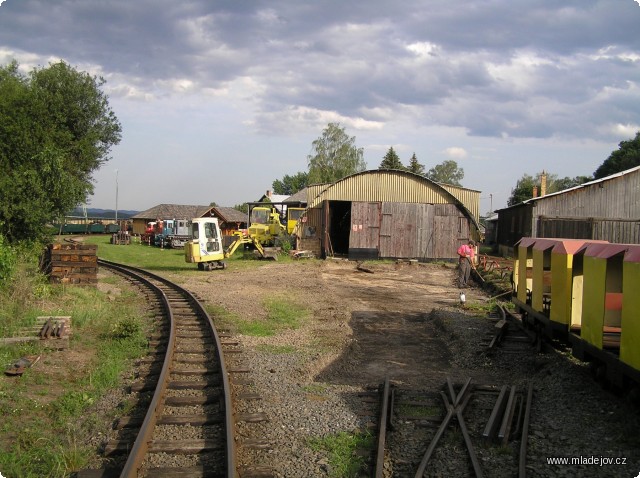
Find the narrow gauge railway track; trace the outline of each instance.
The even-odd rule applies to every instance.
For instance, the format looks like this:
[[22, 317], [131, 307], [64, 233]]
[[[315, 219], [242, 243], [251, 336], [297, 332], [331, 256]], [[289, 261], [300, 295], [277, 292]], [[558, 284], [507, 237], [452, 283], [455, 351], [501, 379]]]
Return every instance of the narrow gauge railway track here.
[[151, 292], [166, 323], [156, 345], [156, 354], [149, 357], [150, 373], [137, 388], [142, 392], [149, 389], [150, 401], [143, 420], [130, 417], [119, 420], [119, 429], [132, 431], [105, 445], [105, 455], [127, 453], [125, 464], [115, 469], [85, 470], [79, 473], [79, 477], [113, 476], [128, 477], [236, 477], [236, 456], [231, 391], [220, 339], [211, 319], [200, 302], [188, 291], [162, 277], [144, 270], [99, 259], [99, 265], [124, 276], [138, 286]]
[[530, 382], [527, 390], [519, 390], [514, 386], [497, 387], [482, 385], [473, 385], [470, 378], [464, 384], [455, 386], [448, 377], [445, 386], [439, 391], [396, 389], [387, 378], [382, 386], [380, 395], [377, 444], [372, 475], [376, 478], [403, 476], [419, 478], [426, 476], [518, 476], [524, 478], [526, 474], [527, 442], [534, 386]]
[[542, 347], [541, 337], [533, 331], [527, 330], [523, 325], [520, 319], [503, 305], [497, 304], [495, 309], [488, 315], [488, 320], [494, 323], [494, 328], [492, 332], [487, 334], [483, 344], [486, 348], [488, 352], [493, 352], [497, 349], [506, 354], [520, 354], [535, 353], [540, 351]]

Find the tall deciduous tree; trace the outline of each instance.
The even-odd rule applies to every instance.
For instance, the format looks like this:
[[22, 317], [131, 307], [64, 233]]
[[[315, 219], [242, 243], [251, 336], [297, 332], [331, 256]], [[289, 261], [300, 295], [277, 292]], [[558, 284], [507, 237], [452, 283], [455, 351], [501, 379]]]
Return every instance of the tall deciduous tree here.
[[524, 174], [517, 182], [515, 187], [511, 190], [511, 195], [508, 201], [508, 206], [518, 204], [533, 197], [533, 191], [534, 187], [538, 187], [539, 183], [537, 179], [532, 176], [528, 174]]
[[397, 169], [402, 170], [407, 169], [403, 165], [400, 159], [397, 154], [391, 146], [383, 158], [383, 159], [378, 169]]
[[525, 173], [517, 182], [508, 201], [508, 207], [530, 199], [534, 196], [534, 187], [537, 191], [537, 195], [543, 194], [541, 180], [542, 176], [546, 174], [546, 194], [558, 192], [567, 189], [580, 185], [593, 179], [588, 176], [577, 176], [573, 178], [568, 177], [560, 178], [555, 174], [547, 173], [543, 171], [534, 176]]
[[355, 147], [355, 137], [349, 137], [339, 123], [329, 123], [321, 137], [312, 142], [312, 148], [313, 154], [308, 155], [309, 184], [322, 183], [331, 183], [349, 175], [365, 170], [366, 166], [363, 157], [363, 149]]
[[620, 142], [618, 150], [612, 152], [608, 158], [600, 165], [594, 173], [594, 178], [599, 179], [640, 165], [640, 131], [638, 131], [634, 139]]
[[464, 176], [464, 170], [458, 167], [457, 163], [452, 160], [445, 160], [444, 162], [433, 167], [426, 173], [426, 177], [436, 182], [458, 186], [462, 186], [460, 182]]
[[308, 172], [300, 172], [292, 176], [286, 175], [280, 180], [274, 180], [272, 184], [273, 193], [281, 195], [292, 195], [308, 186], [309, 176]]
[[61, 216], [83, 202], [93, 190], [92, 175], [108, 158], [109, 150], [121, 140], [121, 126], [109, 105], [106, 95], [100, 90], [104, 80], [76, 70], [62, 61], [32, 71], [27, 76], [20, 74], [18, 65], [15, 61], [4, 67], [0, 67], [0, 170], [4, 172], [0, 180], [0, 233], [12, 241], [38, 238], [45, 223]]
[[407, 169], [411, 172], [420, 175], [425, 175], [425, 166], [418, 162], [415, 152], [414, 152], [410, 160], [409, 165]]

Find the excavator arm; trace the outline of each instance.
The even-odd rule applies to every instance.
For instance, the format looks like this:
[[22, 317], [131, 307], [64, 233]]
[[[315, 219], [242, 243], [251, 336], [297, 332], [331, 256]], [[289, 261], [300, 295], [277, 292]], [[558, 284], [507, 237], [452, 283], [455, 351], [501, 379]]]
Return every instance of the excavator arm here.
[[277, 258], [276, 254], [270, 250], [268, 250], [272, 248], [264, 248], [258, 240], [251, 236], [239, 232], [234, 233], [237, 237], [234, 241], [227, 249], [224, 253], [225, 259], [233, 255], [239, 246], [246, 244], [252, 244], [255, 248], [260, 254], [262, 258]]

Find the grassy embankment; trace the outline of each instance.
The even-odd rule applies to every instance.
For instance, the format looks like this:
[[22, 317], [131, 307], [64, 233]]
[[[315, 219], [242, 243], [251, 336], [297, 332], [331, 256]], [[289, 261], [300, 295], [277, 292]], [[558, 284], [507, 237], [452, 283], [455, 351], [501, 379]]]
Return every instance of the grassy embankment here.
[[[24, 336], [39, 316], [72, 316], [72, 333], [64, 350], [47, 347], [44, 341], [35, 341], [0, 344], [0, 364], [4, 369], [23, 356], [40, 356], [39, 361], [21, 376], [0, 376], [0, 460], [0, 473], [7, 477], [61, 477], [83, 468], [94, 451], [87, 443], [87, 438], [96, 424], [105, 420], [92, 411], [92, 405], [110, 388], [117, 386], [133, 359], [144, 354], [148, 324], [144, 303], [135, 293], [122, 286], [121, 278], [110, 276], [100, 280], [112, 286], [108, 293], [100, 289], [49, 284], [38, 271], [37, 257], [39, 250], [19, 256], [13, 276], [0, 286], [0, 338]], [[87, 236], [83, 242], [97, 244], [99, 258], [137, 266], [156, 272], [169, 272], [181, 274], [203, 274], [195, 265], [186, 263], [182, 250], [162, 249], [136, 244], [121, 246], [110, 245], [108, 236]], [[298, 306], [286, 299], [272, 299], [264, 304], [271, 319], [257, 326], [235, 318], [221, 309], [209, 311], [224, 316], [228, 323], [234, 323], [246, 333], [258, 335], [271, 335], [284, 328], [296, 327], [302, 312]], [[242, 260], [243, 254], [239, 252], [229, 259], [234, 268], [259, 267], [261, 261]], [[123, 411], [113, 410], [113, 417]]]
[[[105, 279], [115, 292], [105, 293], [95, 288], [52, 285], [38, 271], [37, 257], [39, 250], [18, 257], [13, 275], [0, 286], [0, 338], [29, 336], [38, 316], [70, 316], [72, 321], [68, 346], [59, 350], [55, 339], [0, 344], [0, 363], [4, 370], [22, 356], [40, 357], [38, 361], [21, 376], [0, 375], [0, 414], [3, 418], [0, 424], [0, 473], [7, 477], [62, 477], [84, 467], [93, 451], [87, 444], [87, 438], [95, 424], [104, 420], [91, 410], [95, 402], [109, 389], [117, 385], [133, 359], [145, 353], [146, 312], [141, 298], [126, 289], [119, 290], [120, 279], [113, 277]], [[119, 410], [113, 410], [114, 417]]]

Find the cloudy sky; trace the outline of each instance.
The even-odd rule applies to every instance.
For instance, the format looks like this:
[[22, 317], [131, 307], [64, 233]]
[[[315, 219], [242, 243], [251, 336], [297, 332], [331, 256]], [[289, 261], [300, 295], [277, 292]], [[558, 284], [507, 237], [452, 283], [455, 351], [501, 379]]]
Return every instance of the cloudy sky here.
[[123, 139], [112, 151], [112, 159], [95, 174], [95, 193], [88, 206], [114, 209], [126, 209], [143, 210], [160, 203], [233, 205], [258, 199], [276, 179], [306, 170], [312, 143], [330, 122], [339, 122], [364, 150], [368, 170], [377, 168], [391, 145], [406, 165], [413, 153], [427, 169], [452, 158], [464, 171], [463, 186], [481, 191], [481, 212], [503, 207], [519, 177], [546, 170], [561, 177], [591, 174], [623, 140], [632, 139], [640, 128], [640, 6], [637, 0], [478, 0], [328, 1], [278, 0], [271, 1], [143, 0], [0, 0], [0, 65], [16, 59], [25, 71], [62, 59], [75, 68], [105, 78], [104, 90], [123, 128]]

